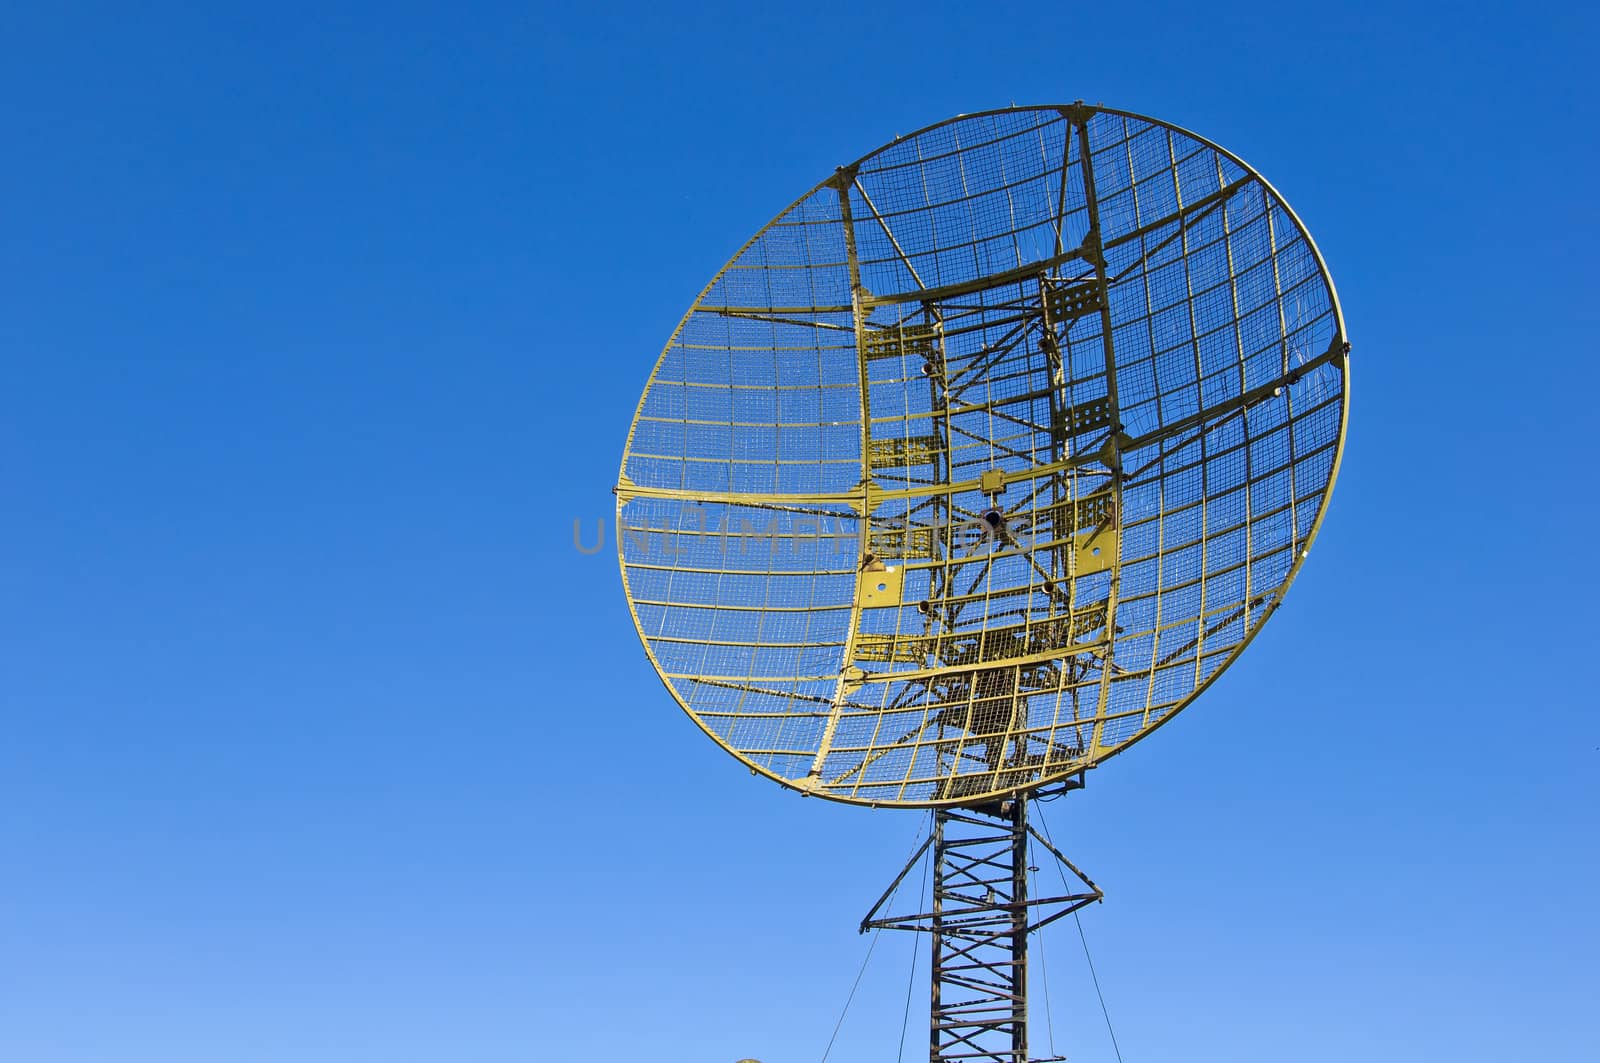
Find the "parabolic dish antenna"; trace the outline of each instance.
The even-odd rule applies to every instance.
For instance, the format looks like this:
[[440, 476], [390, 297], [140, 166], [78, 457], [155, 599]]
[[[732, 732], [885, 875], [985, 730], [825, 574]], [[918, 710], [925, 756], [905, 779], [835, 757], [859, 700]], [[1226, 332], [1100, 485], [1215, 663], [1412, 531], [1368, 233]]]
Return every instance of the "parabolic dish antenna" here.
[[[1240, 652], [1282, 601], [1322, 521], [1344, 443], [1349, 350], [1334, 288], [1306, 229], [1267, 181], [1221, 147], [1162, 122], [1082, 103], [965, 115], [899, 139], [827, 178], [756, 234], [702, 291], [658, 360], [630, 431], [617, 490], [621, 574], [647, 654], [678, 702], [711, 737], [750, 767], [804, 793], [879, 806], [933, 806], [931, 833], [860, 924], [930, 933], [930, 1062], [1038, 1063], [1028, 1050], [1028, 938], [1104, 893], [1028, 821], [1032, 796], [1081, 787], [1084, 771], [1143, 737], [1193, 700]], [[897, 891], [926, 853], [932, 873], [926, 910], [891, 916]], [[1058, 865], [1061, 891], [1040, 897], [1032, 876], [1045, 861]]]
[[709, 736], [752, 769], [809, 795], [882, 806], [973, 806], [1062, 782], [1127, 748], [1185, 707], [1237, 656], [1282, 601], [1319, 528], [1338, 467], [1347, 415], [1348, 343], [1331, 279], [1307, 231], [1274, 188], [1235, 156], [1198, 136], [1141, 115], [1078, 104], [1001, 110], [958, 117], [896, 140], [824, 179], [750, 239], [690, 306], [651, 374], [627, 440], [617, 492], [621, 568], [631, 610], [650, 659], [676, 700]]

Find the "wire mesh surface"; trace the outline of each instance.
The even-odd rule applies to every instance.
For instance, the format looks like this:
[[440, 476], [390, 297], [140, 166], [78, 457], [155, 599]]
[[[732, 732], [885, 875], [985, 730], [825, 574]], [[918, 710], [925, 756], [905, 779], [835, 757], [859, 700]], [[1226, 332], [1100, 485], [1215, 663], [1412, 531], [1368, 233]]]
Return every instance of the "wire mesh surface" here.
[[964, 804], [1057, 781], [1118, 752], [1184, 707], [1244, 646], [1281, 601], [1318, 528], [1336, 472], [1347, 418], [1348, 346], [1332, 282], [1304, 227], [1275, 191], [1237, 158], [1196, 136], [1148, 118], [1081, 104], [966, 115], [900, 139], [836, 173], [762, 229], [720, 272], [684, 317], [651, 375], [628, 438], [616, 496], [623, 581], [647, 653], [677, 700], [707, 733], [754, 769], [811, 794], [874, 804]]

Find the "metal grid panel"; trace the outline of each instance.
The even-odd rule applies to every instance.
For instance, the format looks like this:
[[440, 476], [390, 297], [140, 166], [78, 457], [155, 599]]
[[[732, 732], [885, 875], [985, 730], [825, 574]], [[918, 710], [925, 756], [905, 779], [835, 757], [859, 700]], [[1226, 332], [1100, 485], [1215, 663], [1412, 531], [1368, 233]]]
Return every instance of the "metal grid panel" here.
[[1336, 473], [1347, 414], [1348, 348], [1333, 286], [1309, 235], [1273, 188], [1236, 158], [1192, 134], [1128, 113], [1074, 105], [968, 115], [897, 140], [829, 178], [760, 231], [714, 279], [684, 318], [653, 371], [628, 439], [618, 491], [622, 577], [647, 651], [679, 703], [721, 744], [754, 768], [807, 793], [872, 804], [965, 804], [1058, 781], [1116, 753], [1182, 708], [1238, 653], [1280, 602], [1316, 533]]

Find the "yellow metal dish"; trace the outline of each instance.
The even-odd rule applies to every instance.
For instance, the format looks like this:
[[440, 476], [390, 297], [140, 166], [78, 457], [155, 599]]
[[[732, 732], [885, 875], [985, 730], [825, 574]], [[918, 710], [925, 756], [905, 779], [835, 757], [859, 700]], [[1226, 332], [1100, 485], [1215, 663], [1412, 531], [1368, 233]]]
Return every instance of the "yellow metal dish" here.
[[712, 738], [751, 768], [806, 793], [867, 805], [966, 805], [1058, 782], [1129, 746], [1189, 703], [1235, 658], [1280, 603], [1317, 533], [1336, 476], [1348, 414], [1348, 343], [1334, 287], [1310, 235], [1273, 187], [1236, 157], [1196, 135], [1151, 119], [1081, 103], [965, 115], [898, 139], [827, 178], [757, 233], [715, 277], [682, 319], [651, 375], [628, 436], [617, 490], [620, 562], [630, 608], [650, 659], [676, 700]]

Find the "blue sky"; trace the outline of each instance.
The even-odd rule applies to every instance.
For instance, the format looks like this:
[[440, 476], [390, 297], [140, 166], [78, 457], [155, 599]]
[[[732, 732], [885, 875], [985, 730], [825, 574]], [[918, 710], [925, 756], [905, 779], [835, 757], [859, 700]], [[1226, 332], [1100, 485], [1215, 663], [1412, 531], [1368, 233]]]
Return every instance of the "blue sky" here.
[[[1046, 811], [1054, 837], [1109, 893], [1083, 920], [1125, 1060], [1583, 1060], [1598, 1057], [1600, 736], [1587, 669], [1594, 655], [1594, 416], [1579, 409], [1596, 389], [1595, 16], [1589, 7], [1371, 7], [816, 5], [792, 7], [37, 5], [11, 12], [0, 48], [4, 291], [0, 351], [0, 1059], [21, 1063], [624, 1060], [794, 1063], [819, 1059], [868, 944], [853, 927], [915, 843], [921, 817], [807, 802], [743, 771], [681, 715], [649, 668], [628, 620], [612, 552], [578, 554], [571, 524], [607, 519], [624, 433], [650, 366], [684, 307], [748, 234], [838, 164], [958, 111], [1082, 98], [1166, 118], [1221, 142], [1267, 175], [1315, 233], [1341, 292], [1353, 346], [1350, 442], [1326, 527], [1286, 605], [1233, 669], [1177, 721]], [[831, 1059], [895, 1059], [914, 942], [879, 941]], [[1114, 1059], [1070, 922], [1045, 933], [1056, 1047], [1077, 1063]], [[924, 1044], [921, 989], [912, 994], [907, 1060]], [[1049, 1047], [1036, 993], [1035, 1049]]]

